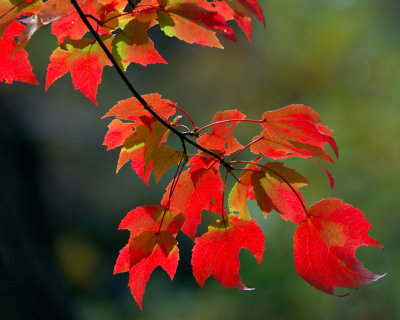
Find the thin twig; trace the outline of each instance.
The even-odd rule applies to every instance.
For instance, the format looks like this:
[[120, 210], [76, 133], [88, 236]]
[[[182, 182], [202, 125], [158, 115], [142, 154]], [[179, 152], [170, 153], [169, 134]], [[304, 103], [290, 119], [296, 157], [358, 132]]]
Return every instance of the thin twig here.
[[170, 206], [171, 199], [174, 191], [176, 187], [181, 174], [183, 169], [187, 162], [187, 157], [186, 159], [184, 154], [180, 160], [177, 169], [173, 178], [170, 190], [167, 204], [165, 207], [160, 223], [157, 233], [158, 234], [160, 233], [161, 229], [166, 213], [167, 210], [169, 210]]
[[198, 133], [204, 130], [205, 129], [215, 125], [224, 124], [222, 123], [240, 122], [247, 122], [260, 123], [264, 122], [264, 120], [260, 120], [244, 119], [226, 119], [228, 120], [223, 120], [212, 123], [209, 124], [201, 128], [196, 131]]
[[239, 155], [253, 144], [257, 142], [263, 138], [260, 138], [262, 137], [258, 138], [254, 140], [253, 140], [244, 147], [235, 155], [233, 157], [231, 160], [233, 160], [239, 156]]

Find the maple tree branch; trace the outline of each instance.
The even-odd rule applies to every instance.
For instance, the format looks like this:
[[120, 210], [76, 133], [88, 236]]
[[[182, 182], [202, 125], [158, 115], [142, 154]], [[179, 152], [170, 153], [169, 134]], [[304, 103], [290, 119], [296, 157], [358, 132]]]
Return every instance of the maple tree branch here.
[[226, 224], [225, 223], [225, 205], [225, 195], [227, 180], [228, 176], [228, 172], [231, 171], [226, 168], [226, 171], [224, 181], [222, 195], [222, 208], [221, 206], [222, 213], [221, 211], [222, 219], [222, 223]]
[[207, 128], [211, 127], [211, 126], [225, 123], [234, 122], [247, 122], [260, 123], [264, 122], [264, 120], [260, 120], [244, 119], [226, 119], [228, 120], [223, 120], [212, 123], [209, 124], [201, 128], [196, 130], [197, 134], [198, 133], [202, 131]]
[[[186, 142], [190, 144], [199, 150], [209, 154], [213, 157], [217, 159], [225, 168], [231, 168], [230, 164], [217, 154], [203, 147], [190, 139], [175, 128], [167, 121], [162, 118], [143, 98], [137, 91], [133, 86], [120, 67], [115, 59], [112, 54], [105, 45], [98, 34], [89, 22], [85, 14], [80, 7], [76, 0], [71, 0], [72, 5], [74, 6], [78, 13], [82, 21], [86, 26], [96, 40], [99, 44], [103, 51], [114, 67], [125, 84], [134, 96], [151, 115], [155, 117], [158, 121], [172, 132], [179, 137], [183, 144]], [[186, 149], [186, 146], [183, 148]]]

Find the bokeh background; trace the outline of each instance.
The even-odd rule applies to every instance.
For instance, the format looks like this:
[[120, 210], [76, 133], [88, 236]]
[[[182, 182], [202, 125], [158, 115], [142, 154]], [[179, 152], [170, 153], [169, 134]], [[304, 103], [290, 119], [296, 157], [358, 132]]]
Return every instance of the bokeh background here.
[[[389, 274], [379, 281], [360, 288], [344, 298], [329, 296], [314, 289], [296, 274], [292, 253], [293, 224], [283, 222], [274, 212], [265, 222], [254, 204], [250, 204], [253, 215], [259, 220], [267, 239], [263, 265], [258, 267], [254, 258], [244, 249], [241, 253], [241, 275], [246, 285], [258, 289], [244, 292], [220, 287], [214, 278], [210, 278], [202, 289], [195, 284], [190, 265], [191, 240], [180, 234], [181, 261], [173, 283], [161, 269], [154, 272], [146, 288], [143, 304], [144, 311], [140, 312], [127, 287], [128, 274], [112, 276], [114, 261], [129, 235], [127, 231], [117, 231], [118, 223], [128, 211], [139, 205], [157, 204], [171, 176], [171, 172], [157, 185], [153, 179], [148, 190], [127, 166], [115, 175], [118, 151], [107, 152], [101, 145], [109, 120], [99, 119], [116, 101], [129, 97], [129, 93], [112, 69], [105, 69], [103, 82], [99, 89], [99, 105], [98, 109], [73, 88], [69, 76], [60, 79], [45, 93], [45, 67], [57, 41], [45, 27], [32, 39], [28, 49], [40, 87], [17, 83], [0, 86], [0, 135], [2, 139], [0, 151], [0, 232], [1, 254], [0, 319], [80, 319], [84, 320], [167, 319], [400, 319], [400, 211], [399, 206], [400, 174], [400, 2], [396, 0], [261, 0], [267, 21], [265, 30], [260, 23], [254, 23], [253, 43], [249, 43], [240, 30], [236, 44], [223, 40], [224, 50], [200, 47], [164, 37], [157, 29], [149, 33], [169, 65], [130, 68], [128, 74], [141, 93], [158, 92], [187, 109], [200, 126], [209, 123], [215, 111], [236, 107], [250, 118], [259, 118], [264, 111], [294, 103], [310, 105], [320, 113], [324, 123], [334, 129], [341, 156], [335, 165], [327, 165], [336, 179], [336, 188], [330, 189], [321, 168], [299, 158], [288, 163], [309, 178], [313, 185], [303, 190], [308, 204], [325, 197], [340, 197], [363, 211], [373, 226], [369, 234], [386, 246], [383, 251], [377, 248], [359, 248], [357, 255], [371, 271]], [[252, 124], [240, 124], [236, 132], [243, 144], [260, 129]]]

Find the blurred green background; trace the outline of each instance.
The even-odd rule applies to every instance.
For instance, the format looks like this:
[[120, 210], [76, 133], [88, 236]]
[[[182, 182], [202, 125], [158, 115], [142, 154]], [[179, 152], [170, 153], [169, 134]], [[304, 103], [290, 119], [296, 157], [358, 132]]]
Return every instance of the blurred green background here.
[[[377, 248], [359, 248], [356, 253], [370, 271], [389, 274], [379, 281], [360, 288], [344, 298], [329, 296], [314, 289], [296, 274], [292, 253], [293, 224], [283, 222], [274, 212], [265, 222], [253, 202], [249, 206], [265, 232], [267, 248], [262, 266], [258, 267], [254, 258], [244, 249], [241, 253], [241, 277], [255, 291], [241, 291], [220, 287], [214, 278], [210, 278], [201, 290], [191, 275], [190, 256], [192, 242], [179, 234], [181, 259], [175, 279], [172, 283], [164, 271], [156, 270], [147, 285], [143, 303], [144, 312], [140, 312], [127, 287], [128, 274], [112, 276], [113, 265], [119, 250], [128, 240], [128, 231], [117, 231], [118, 224], [128, 211], [139, 205], [157, 204], [171, 176], [171, 172], [156, 185], [153, 177], [148, 190], [127, 166], [115, 175], [118, 151], [107, 152], [101, 145], [109, 120], [100, 118], [116, 101], [129, 97], [129, 93], [112, 68], [105, 69], [103, 82], [99, 89], [99, 108], [94, 107], [81, 93], [74, 90], [69, 76], [60, 79], [44, 94], [45, 67], [57, 41], [45, 27], [33, 39], [27, 48], [41, 87], [18, 84], [0, 86], [2, 146], [0, 150], [1, 181], [0, 204], [2, 215], [0, 226], [1, 258], [0, 319], [81, 319], [85, 320], [144, 319], [353, 319], [400, 319], [400, 211], [399, 207], [400, 175], [400, 2], [396, 0], [270, 0], [261, 2], [266, 18], [266, 29], [254, 22], [253, 42], [249, 43], [235, 25], [239, 40], [235, 43], [222, 40], [225, 50], [188, 45], [175, 39], [168, 39], [155, 29], [149, 33], [169, 65], [129, 68], [128, 75], [141, 93], [158, 92], [188, 110], [199, 126], [209, 123], [214, 112], [236, 107], [250, 118], [257, 119], [264, 111], [294, 103], [310, 105], [321, 114], [324, 123], [335, 130], [334, 135], [339, 147], [340, 157], [336, 164], [327, 166], [337, 181], [331, 190], [321, 169], [310, 162], [295, 158], [288, 163], [309, 178], [313, 185], [303, 190], [308, 204], [325, 197], [339, 197], [363, 211], [373, 226], [369, 234], [386, 246], [383, 251]], [[260, 129], [252, 124], [241, 124], [235, 132], [243, 144]]]

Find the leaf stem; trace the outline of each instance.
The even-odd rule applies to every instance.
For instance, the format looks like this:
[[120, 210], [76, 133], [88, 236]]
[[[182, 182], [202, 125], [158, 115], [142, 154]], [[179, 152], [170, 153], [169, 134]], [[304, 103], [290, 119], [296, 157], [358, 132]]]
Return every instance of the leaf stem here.
[[232, 171], [228, 172], [234, 177], [238, 184], [239, 183], [240, 185], [241, 182]]
[[260, 120], [244, 119], [226, 119], [228, 120], [223, 120], [211, 123], [201, 128], [196, 130], [197, 134], [198, 133], [212, 126], [225, 123], [234, 122], [247, 122], [260, 123], [264, 122], [264, 120]]
[[172, 181], [169, 195], [167, 205], [166, 205], [163, 213], [157, 233], [158, 234], [160, 233], [164, 218], [167, 210], [169, 209], [172, 196], [175, 189], [177, 185], [178, 181], [183, 169], [186, 164], [187, 160], [187, 158], [185, 158], [185, 155], [183, 155], [180, 160], [176, 171]]
[[228, 173], [229, 172], [227, 168], [226, 169], [225, 176], [224, 180], [222, 196], [222, 204], [221, 209], [222, 223], [225, 224], [225, 194], [227, 181]]
[[196, 127], [194, 122], [192, 118], [185, 110], [179, 107], [175, 104], [172, 104], [172, 108], [173, 106], [176, 110], [177, 109], [183, 113], [188, 119], [191, 123], [193, 128], [193, 131], [195, 131]]
[[231, 168], [230, 164], [217, 154], [203, 147], [197, 143], [191, 140], [185, 135], [180, 132], [169, 123], [162, 118], [143, 98], [137, 91], [133, 86], [124, 73], [111, 53], [105, 45], [98, 34], [89, 22], [87, 18], [82, 10], [76, 0], [71, 0], [72, 5], [74, 6], [78, 13], [82, 21], [86, 26], [98, 43], [118, 73], [120, 77], [136, 99], [140, 102], [145, 109], [167, 128], [180, 138], [183, 146], [187, 142], [199, 150], [209, 154], [215, 158], [226, 168]]
[[244, 147], [235, 155], [233, 157], [231, 160], [232, 161], [239, 156], [242, 152], [248, 148], [253, 144], [261, 140], [262, 138], [260, 137], [254, 140], [249, 143]]

